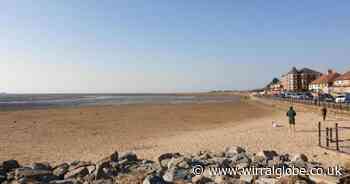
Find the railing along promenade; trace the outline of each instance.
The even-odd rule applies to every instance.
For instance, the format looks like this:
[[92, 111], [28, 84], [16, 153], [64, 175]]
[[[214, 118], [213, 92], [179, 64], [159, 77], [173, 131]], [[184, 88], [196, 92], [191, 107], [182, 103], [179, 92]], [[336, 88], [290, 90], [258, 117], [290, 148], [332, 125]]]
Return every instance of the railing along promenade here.
[[341, 103], [322, 101], [318, 100], [306, 99], [286, 98], [279, 97], [273, 96], [268, 96], [262, 95], [257, 97], [273, 100], [294, 103], [308, 105], [318, 107], [325, 107], [331, 109], [337, 110], [346, 111], [350, 112], [350, 104], [348, 103]]

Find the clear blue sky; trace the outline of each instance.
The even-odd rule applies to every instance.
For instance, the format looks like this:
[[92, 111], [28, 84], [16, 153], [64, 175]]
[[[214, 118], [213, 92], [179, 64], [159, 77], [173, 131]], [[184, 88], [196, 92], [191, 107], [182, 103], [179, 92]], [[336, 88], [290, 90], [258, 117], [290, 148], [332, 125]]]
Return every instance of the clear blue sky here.
[[350, 69], [350, 1], [333, 1], [311, 0], [305, 1], [285, 0], [222, 0], [218, 1], [208, 0], [107, 0], [101, 1], [79, 0], [38, 0], [34, 1], [24, 0], [1, 1], [0, 11], [0, 91], [24, 93], [33, 92], [41, 93], [46, 92], [159, 92], [202, 91], [218, 89], [249, 89], [263, 86], [274, 77], [278, 77], [293, 66], [308, 67], [324, 72], [330, 67], [342, 73]]

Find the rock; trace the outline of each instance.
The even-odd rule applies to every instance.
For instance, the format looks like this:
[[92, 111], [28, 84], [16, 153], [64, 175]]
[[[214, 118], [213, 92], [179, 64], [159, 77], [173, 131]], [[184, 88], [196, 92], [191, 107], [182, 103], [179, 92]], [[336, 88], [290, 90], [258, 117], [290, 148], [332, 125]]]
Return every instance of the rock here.
[[110, 161], [102, 161], [97, 164], [96, 163], [96, 168], [94, 174], [96, 180], [105, 179], [109, 178], [108, 174], [107, 174], [106, 170], [111, 167], [110, 165]]
[[221, 152], [216, 152], [212, 153], [212, 157], [214, 158], [217, 157], [215, 158], [220, 157], [225, 157], [225, 152], [223, 151], [219, 151]]
[[51, 170], [52, 169], [49, 163], [33, 163], [31, 166], [32, 169], [37, 170]]
[[240, 178], [241, 181], [249, 183], [253, 183], [254, 179], [254, 176], [250, 175], [241, 175]]
[[119, 161], [121, 161], [125, 160], [129, 162], [134, 162], [138, 161], [138, 159], [137, 155], [133, 152], [124, 152], [126, 153], [122, 153], [119, 158]]
[[49, 184], [75, 184], [76, 182], [76, 180], [72, 179], [68, 179], [64, 180], [55, 180], [50, 182]]
[[291, 161], [292, 163], [290, 164], [298, 168], [307, 168], [308, 166], [308, 157], [307, 159], [306, 155], [302, 154], [298, 154], [294, 156]]
[[206, 184], [210, 182], [212, 182], [214, 181], [208, 178], [203, 176], [198, 175], [192, 178], [192, 183], [195, 184]]
[[[291, 184], [289, 183], [296, 184], [314, 184], [314, 182], [313, 182], [308, 179], [304, 177], [304, 178], [300, 176], [281, 176], [283, 177], [279, 178], [278, 183], [281, 184]], [[333, 184], [335, 184], [334, 182]]]
[[69, 165], [67, 163], [63, 163], [63, 164], [56, 166], [57, 167], [53, 170], [53, 174], [59, 177], [62, 177], [63, 178], [65, 174], [69, 171]]
[[350, 175], [346, 175], [348, 176], [343, 176], [339, 178], [339, 183], [343, 183], [347, 184], [350, 183]]
[[103, 179], [101, 180], [96, 180], [91, 183], [93, 184], [113, 184], [113, 180], [111, 179]]
[[168, 170], [167, 170], [165, 174], [163, 176], [164, 181], [166, 182], [173, 183], [175, 180], [175, 169], [170, 169]]
[[[178, 168], [176, 167], [185, 168], [190, 168], [189, 164], [187, 163], [190, 161], [183, 157], [174, 157], [170, 159], [167, 163], [167, 167], [168, 169], [173, 168]], [[165, 164], [164, 162], [163, 164]]]
[[113, 162], [118, 162], [119, 156], [119, 155], [117, 151], [114, 152], [114, 153], [110, 155], [110, 160]]
[[65, 174], [64, 179], [69, 179], [73, 178], [84, 177], [88, 175], [89, 173], [88, 169], [85, 167], [82, 167], [72, 170]]
[[8, 172], [12, 170], [16, 169], [20, 167], [19, 163], [15, 160], [7, 160], [6, 162], [5, 160], [2, 164], [2, 166], [6, 173], [7, 172]]
[[151, 176], [148, 176], [144, 179], [143, 184], [166, 184], [166, 183], [162, 178], [162, 177], [154, 175], [149, 175]]
[[278, 156], [277, 152], [268, 150], [264, 150], [266, 151], [262, 151], [256, 154], [258, 155], [255, 156], [259, 156], [262, 157], [266, 160], [271, 160], [275, 157]]
[[167, 153], [160, 155], [158, 158], [158, 162], [162, 168], [166, 168], [168, 167], [168, 163], [174, 158], [177, 158], [181, 156], [179, 153]]
[[341, 179], [341, 178], [339, 179], [335, 177], [329, 176], [314, 175], [310, 175], [309, 177], [311, 181], [315, 182], [316, 183], [329, 184], [342, 183], [350, 183], [350, 180], [347, 180], [347, 182], [346, 181]]
[[225, 150], [225, 157], [233, 157], [237, 154], [244, 153], [247, 152], [242, 148], [238, 146], [234, 146], [230, 147], [227, 147]]
[[9, 171], [11, 172], [7, 172], [6, 175], [7, 180], [14, 180], [15, 178], [15, 171]]
[[254, 182], [256, 183], [254, 184], [276, 184], [280, 181], [278, 179], [274, 178], [266, 178], [262, 177], [260, 178]]
[[308, 162], [308, 159], [306, 155], [304, 154], [299, 154], [295, 155], [291, 161], [294, 162], [303, 161], [304, 162]]
[[238, 169], [242, 169], [247, 168], [251, 165], [247, 162], [245, 163], [240, 163], [236, 165], [237, 170]]
[[81, 167], [87, 167], [95, 165], [91, 162], [79, 161], [75, 161], [73, 162], [72, 162], [69, 168], [69, 170], [73, 170], [77, 169]]
[[241, 181], [238, 179], [230, 177], [224, 176], [216, 176], [214, 181], [215, 183], [216, 184], [246, 184], [246, 182], [242, 181]]
[[52, 172], [49, 170], [43, 170], [28, 168], [19, 168], [15, 170], [15, 177], [17, 180], [21, 178], [34, 178], [38, 179], [44, 176], [48, 176], [52, 175]]
[[0, 183], [1, 183], [6, 180], [6, 172], [2, 169], [0, 167]]

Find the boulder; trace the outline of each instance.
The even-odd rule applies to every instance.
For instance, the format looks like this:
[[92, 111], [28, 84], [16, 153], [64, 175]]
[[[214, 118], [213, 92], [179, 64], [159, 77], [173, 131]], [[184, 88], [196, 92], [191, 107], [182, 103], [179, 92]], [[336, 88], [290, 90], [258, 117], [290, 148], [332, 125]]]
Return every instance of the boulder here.
[[314, 175], [310, 175], [309, 177], [311, 181], [315, 182], [316, 183], [330, 184], [339, 183], [350, 183], [349, 177], [348, 180], [345, 180], [345, 178], [342, 179], [342, 178], [339, 179], [335, 177], [329, 176]]
[[1, 183], [6, 180], [6, 172], [2, 169], [0, 167], [0, 183]]
[[15, 160], [7, 160], [6, 162], [5, 160], [2, 164], [2, 166], [6, 173], [7, 172], [8, 172], [12, 170], [16, 169], [20, 167], [19, 163]]
[[7, 180], [14, 180], [15, 178], [15, 171], [9, 171], [11, 172], [7, 172], [6, 175]]
[[198, 175], [192, 178], [192, 183], [195, 184], [205, 184], [213, 182], [215, 182], [211, 179], [201, 175]]
[[163, 179], [162, 177], [155, 175], [150, 175], [148, 176], [144, 179], [143, 184], [166, 184], [166, 183]]
[[96, 168], [94, 172], [95, 179], [97, 180], [109, 178], [108, 173], [107, 174], [106, 170], [111, 167], [109, 161], [100, 161], [100, 162], [96, 164]]
[[275, 178], [269, 178], [261, 177], [255, 181], [255, 184], [275, 184], [279, 183], [279, 180]]
[[138, 159], [137, 155], [133, 152], [127, 152], [123, 153], [119, 155], [119, 159], [117, 160], [122, 161], [124, 161], [125, 160], [129, 162], [134, 162], [138, 161]]
[[82, 167], [72, 170], [65, 174], [64, 179], [69, 179], [73, 178], [84, 177], [88, 175], [89, 173], [88, 169], [85, 167]]
[[294, 155], [294, 156], [291, 161], [294, 162], [300, 162], [298, 161], [308, 162], [308, 157], [304, 154], [298, 154]]
[[272, 150], [265, 150], [263, 151], [262, 151], [256, 154], [256, 156], [264, 158], [264, 160], [273, 160], [273, 158], [278, 156], [277, 152]]
[[67, 163], [63, 163], [63, 164], [56, 166], [53, 171], [53, 174], [59, 177], [62, 177], [63, 178], [65, 174], [69, 171], [69, 167], [70, 167]]
[[75, 161], [73, 162], [72, 162], [69, 168], [69, 170], [73, 170], [83, 167], [87, 167], [95, 165], [91, 162], [81, 161]]
[[[189, 160], [183, 157], [175, 157], [171, 158], [170, 161], [169, 159], [167, 163], [167, 167], [168, 169], [175, 168], [179, 168], [177, 167], [184, 168], [190, 168], [189, 163], [188, 165]], [[165, 164], [164, 162], [163, 164]]]
[[163, 179], [165, 182], [172, 183], [175, 181], [175, 171], [176, 173], [175, 169], [171, 169], [167, 170], [163, 176]]
[[111, 179], [102, 179], [100, 180], [96, 180], [91, 183], [92, 184], [113, 184], [113, 180]]
[[293, 167], [302, 168], [307, 168], [308, 166], [308, 162], [307, 164], [308, 158], [307, 159], [306, 155], [302, 154], [298, 154], [294, 156], [291, 160], [290, 166], [291, 165], [295, 166]]
[[50, 170], [52, 169], [49, 163], [33, 163], [30, 167], [35, 170]]
[[181, 156], [179, 153], [167, 153], [160, 155], [157, 160], [158, 160], [159, 165], [163, 168], [168, 168], [168, 164], [173, 158], [177, 158]]
[[231, 159], [234, 164], [243, 164], [241, 163], [247, 164], [248, 162], [248, 165], [251, 161], [251, 159], [244, 153], [246, 152], [242, 152], [242, 153], [237, 154], [232, 157]]
[[118, 162], [119, 158], [119, 154], [116, 150], [114, 153], [110, 155], [110, 160], [113, 162]]
[[76, 180], [72, 179], [68, 179], [64, 180], [55, 180], [48, 183], [50, 184], [73, 184], [77, 183]]
[[241, 175], [240, 178], [241, 181], [249, 183], [253, 183], [254, 179], [254, 176], [252, 175]]
[[45, 176], [49, 176], [53, 174], [52, 173], [50, 170], [44, 170], [28, 168], [19, 168], [15, 170], [15, 177], [17, 180], [21, 178], [34, 178], [38, 179]]
[[224, 176], [216, 176], [214, 181], [215, 183], [216, 184], [251, 184], [246, 182], [235, 178]]
[[226, 148], [224, 154], [225, 152], [225, 157], [233, 157], [237, 154], [243, 153], [247, 152], [242, 148], [238, 146], [231, 146], [233, 147], [228, 147]]

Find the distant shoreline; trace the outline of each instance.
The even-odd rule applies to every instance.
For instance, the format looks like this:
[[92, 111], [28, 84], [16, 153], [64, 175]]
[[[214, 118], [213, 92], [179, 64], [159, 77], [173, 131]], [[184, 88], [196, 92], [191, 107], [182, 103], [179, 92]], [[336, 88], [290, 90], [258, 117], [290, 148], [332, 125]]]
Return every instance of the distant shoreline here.
[[239, 95], [231, 93], [178, 93], [168, 94], [164, 93], [160, 94], [152, 93], [154, 94], [143, 94], [139, 93], [127, 94], [122, 94], [102, 93], [100, 94], [87, 93], [83, 94], [9, 94], [0, 96], [0, 111], [22, 110], [33, 109], [59, 108], [70, 107], [76, 107], [110, 105], [140, 104], [167, 104], [190, 103], [205, 103], [234, 102], [239, 100]]

